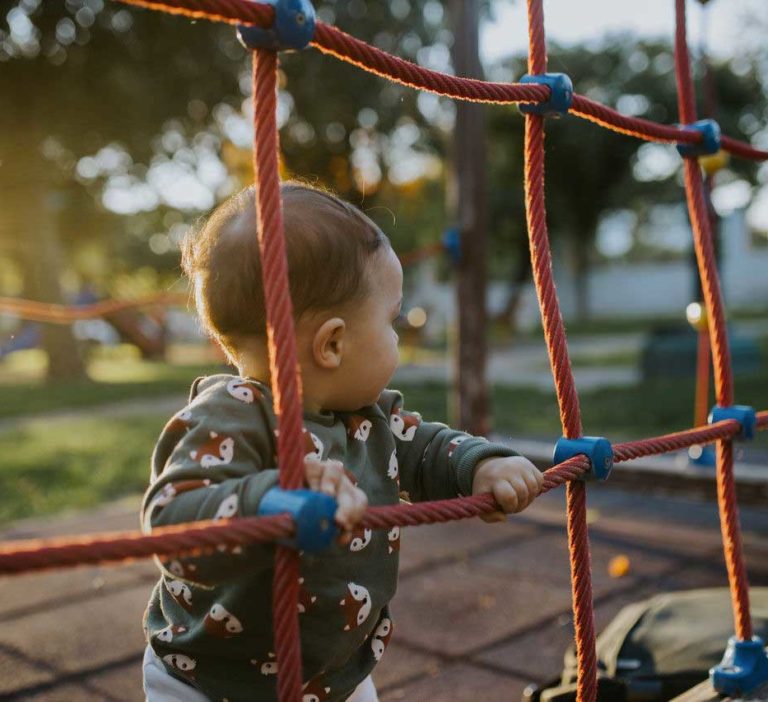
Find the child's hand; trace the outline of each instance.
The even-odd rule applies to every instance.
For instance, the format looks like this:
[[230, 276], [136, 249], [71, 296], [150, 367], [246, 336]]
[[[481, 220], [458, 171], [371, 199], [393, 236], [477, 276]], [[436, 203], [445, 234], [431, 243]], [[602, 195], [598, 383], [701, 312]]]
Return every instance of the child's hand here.
[[355, 486], [346, 473], [341, 462], [333, 460], [319, 461], [313, 458], [307, 458], [305, 462], [305, 477], [308, 487], [313, 490], [325, 493], [335, 498], [338, 505], [334, 520], [343, 530], [340, 540], [342, 544], [347, 543], [351, 538], [351, 533], [362, 518], [368, 504], [367, 497], [363, 491]]
[[492, 457], [480, 461], [475, 470], [473, 481], [473, 495], [484, 493], [491, 493], [503, 510], [481, 515], [483, 520], [488, 522], [505, 521], [505, 513], [516, 513], [526, 508], [540, 492], [543, 485], [543, 477], [540, 471], [526, 458], [519, 456], [511, 457]]

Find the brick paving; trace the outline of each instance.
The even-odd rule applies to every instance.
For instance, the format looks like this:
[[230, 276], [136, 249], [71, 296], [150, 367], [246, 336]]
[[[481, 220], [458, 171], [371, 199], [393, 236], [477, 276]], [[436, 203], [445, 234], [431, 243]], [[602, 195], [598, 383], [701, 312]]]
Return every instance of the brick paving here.
[[[408, 529], [403, 536], [400, 588], [392, 607], [397, 630], [375, 676], [382, 702], [458, 702], [482, 700], [518, 700], [526, 685], [556, 676], [572, 634], [563, 490], [541, 497], [529, 510], [498, 526], [475, 520]], [[154, 566], [146, 562], [119, 567], [93, 567], [1, 579], [0, 588], [0, 700], [137, 702], [143, 699], [139, 672], [143, 648], [140, 618], [155, 579]], [[590, 490], [590, 527], [597, 627], [602, 628], [624, 604], [667, 590], [726, 585], [716, 508], [711, 502], [677, 496], [665, 497], [604, 486]], [[89, 514], [15, 524], [2, 535], [4, 539], [136, 528], [138, 501], [128, 500]], [[768, 515], [762, 506], [741, 508], [745, 547], [752, 585], [768, 585]], [[630, 571], [620, 579], [608, 575], [608, 563], [618, 554], [629, 557]]]

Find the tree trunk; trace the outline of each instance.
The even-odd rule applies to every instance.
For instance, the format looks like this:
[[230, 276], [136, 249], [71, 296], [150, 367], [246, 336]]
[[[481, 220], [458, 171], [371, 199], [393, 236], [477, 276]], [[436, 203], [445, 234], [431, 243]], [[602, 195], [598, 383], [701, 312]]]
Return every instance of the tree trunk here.
[[[482, 105], [460, 101], [456, 103], [457, 112], [454, 139], [454, 171], [453, 204], [458, 219], [461, 243], [461, 257], [457, 273], [458, 341], [457, 366], [454, 377], [453, 421], [460, 427], [474, 434], [485, 434], [488, 430], [488, 395], [485, 376], [487, 348], [486, 337], [486, 187], [485, 110]], [[479, 58], [478, 35], [479, 8], [477, 0], [452, 0], [454, 30], [453, 61], [457, 75], [482, 78], [482, 69]]]
[[[63, 258], [58, 234], [59, 202], [60, 194], [54, 190], [42, 196], [36, 206], [26, 209], [28, 230], [23, 233], [28, 244], [25, 248], [26, 278], [28, 293], [34, 300], [59, 304], [63, 302], [62, 292], [59, 278], [63, 262]], [[48, 358], [47, 381], [82, 379], [86, 377], [85, 367], [69, 325], [44, 324], [42, 344]]]
[[575, 296], [575, 306], [576, 318], [580, 321], [586, 321], [590, 316], [589, 296], [590, 252], [589, 247], [584, 244], [584, 240], [580, 238], [576, 238], [574, 242], [573, 254], [574, 270]]
[[516, 330], [519, 310], [526, 284], [531, 280], [532, 272], [528, 240], [521, 236], [518, 240], [518, 256], [512, 271], [509, 294], [506, 304], [498, 316], [497, 321], [506, 323], [513, 334]]

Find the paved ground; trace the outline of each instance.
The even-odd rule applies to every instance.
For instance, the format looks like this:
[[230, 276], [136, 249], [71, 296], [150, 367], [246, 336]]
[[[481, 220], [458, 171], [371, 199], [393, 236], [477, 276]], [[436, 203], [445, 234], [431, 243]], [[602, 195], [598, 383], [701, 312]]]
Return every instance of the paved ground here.
[[[526, 684], [556, 675], [571, 635], [569, 583], [562, 489], [541, 498], [527, 512], [502, 525], [487, 525], [478, 520], [409, 529], [403, 536], [401, 583], [393, 608], [396, 621], [395, 637], [376, 674], [382, 702], [517, 700]], [[142, 653], [141, 614], [155, 577], [151, 563], [118, 567], [86, 568], [3, 579], [0, 586], [0, 700], [133, 702], [141, 700], [139, 666]], [[592, 555], [597, 626], [602, 628], [624, 604], [664, 590], [725, 585], [716, 509], [711, 503], [678, 497], [659, 497], [604, 486], [590, 491]], [[135, 528], [137, 502], [129, 500], [94, 513], [55, 520], [20, 522], [0, 536], [6, 538]], [[768, 510], [760, 506], [742, 508], [744, 537], [752, 584], [768, 585]], [[608, 576], [608, 561], [622, 553], [630, 559], [629, 575], [618, 579]]]

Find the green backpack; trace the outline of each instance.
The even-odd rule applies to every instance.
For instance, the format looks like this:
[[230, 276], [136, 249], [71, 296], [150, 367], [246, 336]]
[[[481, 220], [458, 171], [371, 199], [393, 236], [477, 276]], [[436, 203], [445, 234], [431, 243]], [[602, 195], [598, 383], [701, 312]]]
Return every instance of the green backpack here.
[[[733, 635], [734, 626], [730, 594], [726, 587], [666, 593], [624, 607], [597, 638], [596, 647], [598, 662], [598, 702], [666, 702], [695, 686], [707, 678], [709, 669], [721, 661], [729, 637]], [[542, 687], [530, 685], [523, 694], [523, 702], [574, 702], [576, 698], [577, 663], [573, 645], [565, 653], [564, 666], [561, 677]], [[754, 634], [768, 642], [768, 587], [750, 589], [750, 601]]]

